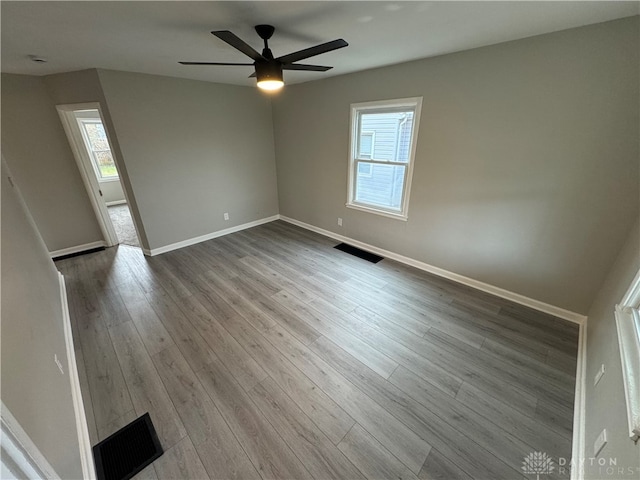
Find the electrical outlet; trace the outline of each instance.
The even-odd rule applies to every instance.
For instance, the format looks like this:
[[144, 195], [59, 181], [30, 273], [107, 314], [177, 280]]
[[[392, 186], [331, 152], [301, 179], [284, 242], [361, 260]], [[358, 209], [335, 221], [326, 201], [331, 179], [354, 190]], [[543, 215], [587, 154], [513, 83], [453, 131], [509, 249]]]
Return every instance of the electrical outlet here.
[[603, 430], [599, 435], [595, 441], [594, 444], [594, 457], [597, 457], [598, 455], [607, 443], [607, 433], [606, 429], [603, 429]]
[[57, 354], [54, 354], [54, 361], [56, 364], [62, 375], [64, 375], [64, 370], [62, 365], [57, 356]]
[[605, 372], [605, 366], [603, 363], [600, 368], [596, 374], [594, 380], [594, 386], [598, 384]]
[[224, 213], [224, 220], [227, 221], [229, 220], [229, 213]]
[[338, 217], [337, 222], [338, 226], [342, 226], [343, 225], [343, 221], [342, 218]]

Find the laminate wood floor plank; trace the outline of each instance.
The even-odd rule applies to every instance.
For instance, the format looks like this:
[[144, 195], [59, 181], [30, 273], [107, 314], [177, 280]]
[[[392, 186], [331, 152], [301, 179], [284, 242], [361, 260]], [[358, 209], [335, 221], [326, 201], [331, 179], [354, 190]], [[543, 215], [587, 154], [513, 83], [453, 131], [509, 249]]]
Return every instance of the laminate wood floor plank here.
[[546, 357], [546, 363], [557, 370], [561, 371], [567, 374], [572, 376], [575, 380], [576, 371], [577, 367], [577, 358], [576, 356], [557, 351], [558, 350], [549, 350], [549, 351]]
[[[389, 381], [461, 433], [469, 436], [474, 442], [493, 455], [499, 462], [486, 462], [494, 466], [498, 465], [502, 473], [493, 472], [501, 478], [519, 478], [521, 472], [522, 458], [532, 449], [522, 439], [501, 428], [493, 422], [487, 420], [465, 405], [457, 401], [449, 401], [418, 377], [408, 370], [400, 367]], [[503, 470], [505, 465], [510, 466], [513, 471]], [[466, 472], [473, 474], [473, 470]], [[487, 460], [492, 457], [486, 456]]]
[[425, 339], [435, 348], [442, 349], [451, 355], [464, 360], [473, 361], [469, 368], [480, 375], [493, 376], [509, 384], [534, 396], [551, 399], [562, 405], [569, 406], [573, 405], [574, 397], [573, 386], [558, 380], [556, 375], [545, 375], [545, 371], [536, 371], [530, 368], [525, 369], [488, 353], [482, 350], [470, 353], [466, 346], [455, 339], [437, 330], [429, 331]]
[[315, 340], [320, 334], [319, 332], [299, 318], [293, 313], [277, 301], [270, 297], [265, 297], [255, 290], [241, 279], [234, 279], [232, 282], [235, 288], [251, 299], [252, 302], [268, 315], [286, 328], [293, 335], [305, 344], [309, 344]]
[[317, 242], [308, 241], [305, 236], [298, 235], [289, 231], [287, 235], [283, 235], [279, 238], [286, 241], [287, 237], [295, 241], [295, 246], [302, 252], [320, 263], [331, 267], [334, 271], [338, 271], [348, 277], [355, 278], [374, 288], [382, 288], [387, 285], [387, 281], [379, 275], [372, 274], [366, 267], [371, 263], [339, 250], [319, 248]]
[[247, 453], [254, 466], [265, 480], [286, 478], [295, 479], [309, 479], [313, 478], [251, 400], [248, 395], [233, 378], [221, 363], [213, 361], [197, 374], [205, 388], [220, 410], [223, 416]]
[[203, 465], [193, 444], [188, 436], [187, 436], [167, 450], [153, 463], [158, 479], [209, 480], [209, 476]]
[[416, 475], [397, 459], [360, 425], [356, 424], [339, 445], [338, 447], [361, 471], [368, 479], [380, 479], [417, 480]]
[[[184, 359], [176, 347], [171, 347], [152, 357], [153, 362], [189, 436], [196, 445], [211, 437], [216, 437], [217, 442], [233, 439], [233, 435], [227, 435], [228, 428], [217, 409], [202, 386], [199, 380]], [[232, 443], [229, 448], [234, 448]]]
[[134, 323], [147, 350], [149, 355], [153, 355], [174, 344], [173, 340], [150, 304], [141, 288], [136, 284], [127, 283], [122, 284], [118, 287], [120, 294], [125, 298], [127, 315]]
[[89, 383], [87, 375], [84, 357], [81, 346], [79, 344], [79, 335], [77, 332], [75, 338], [75, 351], [78, 376], [82, 398], [83, 406], [85, 413], [90, 441], [92, 446], [98, 442], [99, 434], [96, 424], [93, 408], [93, 404], [90, 391]]
[[[522, 451], [530, 451], [524, 444], [518, 445], [517, 439], [510, 438], [507, 432], [499, 431], [488, 422], [436, 389], [415, 377], [414, 390], [408, 392], [397, 379], [391, 382], [380, 379], [362, 364], [328, 340], [322, 337], [312, 344], [311, 348], [362, 391], [368, 395], [430, 444], [446, 450], [452, 458], [473, 472], [481, 472], [489, 478], [511, 478], [519, 475]], [[401, 366], [391, 378], [396, 378], [399, 372], [409, 372]], [[462, 455], [451, 449], [448, 445], [455, 445]], [[406, 378], [406, 373], [397, 378]], [[465, 438], [474, 440], [461, 440]]]
[[173, 272], [171, 268], [169, 267], [162, 261], [161, 256], [157, 256], [147, 259], [148, 265], [155, 274], [159, 282], [162, 286], [174, 299], [178, 300], [182, 298], [192, 296], [191, 292]]
[[421, 342], [423, 338], [412, 335], [402, 335], [398, 337], [404, 341], [396, 341], [392, 335], [386, 335], [377, 329], [369, 323], [334, 309], [329, 305], [316, 303], [324, 311], [328, 313], [345, 327], [356, 334], [370, 345], [374, 346], [390, 358], [394, 359], [397, 363], [405, 366], [424, 378], [432, 384], [453, 397], [463, 381], [448, 369], [433, 362], [426, 351], [422, 352], [419, 348], [410, 349], [405, 344], [414, 345], [414, 341]]
[[568, 334], [572, 336], [577, 337], [579, 330], [579, 325], [575, 323], [557, 318], [551, 315], [540, 312], [521, 305], [517, 305], [505, 302], [502, 306], [499, 312], [499, 316], [504, 316], [510, 319], [514, 319], [522, 321], [529, 325], [536, 326], [544, 331], [553, 331], [559, 334]]
[[78, 318], [80, 341], [82, 346], [83, 356], [96, 425], [98, 431], [111, 422], [133, 409], [129, 392], [108, 331], [98, 314]]
[[535, 342], [544, 346], [573, 354], [577, 354], [577, 335], [573, 333], [567, 332], [559, 334], [555, 332], [542, 330], [536, 326], [526, 322], [520, 321], [512, 317], [508, 317], [480, 312], [472, 308], [465, 305], [452, 303], [452, 310], [464, 313], [474, 318], [481, 318], [483, 322], [492, 324], [507, 334], [520, 336], [525, 338], [531, 342]]
[[543, 361], [533, 359], [529, 356], [521, 353], [510, 347], [494, 341], [488, 338], [483, 344], [482, 350], [489, 353], [495, 360], [503, 362], [506, 360], [511, 364], [525, 371], [530, 374], [543, 377], [545, 381], [550, 383], [559, 388], [565, 389], [572, 395], [575, 389], [575, 376], [553, 367]]
[[[418, 472], [429, 446], [403, 425], [391, 418], [389, 414], [356, 389], [329, 366], [305, 348], [305, 346], [283, 327], [271, 319], [265, 320], [264, 315], [245, 314], [245, 319], [288, 359], [293, 363], [312, 381], [322, 389], [353, 418], [366, 425], [384, 444]], [[240, 299], [233, 301], [233, 295], [230, 291], [227, 297], [231, 297], [233, 303], [243, 303]]]
[[537, 405], [535, 415], [536, 420], [550, 429], [566, 437], [567, 439], [571, 437], [572, 431], [573, 408], [565, 405], [561, 405], [547, 399], [540, 399]]
[[566, 437], [547, 428], [534, 418], [524, 416], [517, 410], [505, 403], [464, 382], [455, 398], [468, 407], [503, 429], [512, 433], [529, 445], [536, 451], [547, 451], [554, 452], [554, 455], [570, 458], [570, 445]]
[[432, 448], [428, 456], [418, 477], [424, 480], [472, 480], [473, 477], [465, 472], [439, 452], [436, 448]]
[[152, 358], [154, 362], [191, 439], [199, 453], [205, 468], [212, 479], [257, 479], [259, 476], [243, 449], [212, 400], [193, 371], [175, 347], [170, 347]]
[[336, 444], [340, 441], [355, 422], [347, 413], [312, 382], [251, 326], [243, 320], [237, 319], [226, 327], [230, 332], [254, 357], [265, 369], [269, 373], [270, 377], [297, 405], [304, 412], [313, 420], [320, 430]]
[[366, 428], [371, 433], [390, 451], [414, 472], [419, 472], [430, 446], [406, 426], [396, 419], [378, 404], [348, 381], [334, 369], [306, 346], [298, 341], [279, 325], [266, 328], [261, 325], [255, 325], [265, 337], [300, 369], [304, 373], [355, 420]]
[[[361, 479], [365, 478], [359, 471], [338, 449], [332, 441], [321, 432], [318, 428], [277, 385], [273, 379], [268, 378], [255, 387], [250, 393], [251, 398], [297, 456], [304, 461], [305, 466], [316, 479], [340, 478], [351, 479]], [[338, 441], [342, 440], [343, 436]]]
[[309, 302], [318, 297], [311, 290], [301, 287], [299, 283], [297, 283], [261, 262], [259, 259], [254, 256], [248, 256], [240, 260], [240, 261], [248, 267], [253, 269], [256, 273], [272, 279], [274, 283], [282, 289], [286, 290], [300, 299], [305, 302]]
[[137, 417], [135, 410], [131, 410], [122, 416], [118, 418], [106, 425], [98, 431], [98, 438], [96, 443], [105, 439], [125, 426], [134, 421]]
[[126, 265], [131, 272], [134, 279], [145, 293], [150, 293], [154, 290], [161, 289], [162, 285], [158, 280], [155, 273], [146, 256], [141, 252], [139, 248], [133, 247], [126, 245], [118, 245], [118, 254], [127, 260]]
[[[153, 257], [145, 257], [138, 248], [121, 246], [55, 262], [65, 279], [82, 392], [93, 442], [104, 438], [148, 410], [168, 453], [134, 478], [210, 478], [214, 479], [337, 478], [485, 479], [522, 478], [521, 461], [530, 451], [545, 451], [555, 457], [570, 457], [578, 330], [573, 324], [386, 258], [376, 265], [334, 249], [337, 241], [279, 220]], [[555, 472], [548, 479], [564, 478]]]
[[186, 436], [186, 431], [166, 391], [132, 321], [114, 326], [109, 330], [131, 397], [137, 415], [149, 412], [161, 442], [164, 448], [169, 448], [181, 439]]
[[367, 303], [371, 302], [371, 309], [382, 307], [381, 312], [388, 314], [390, 310], [397, 314], [402, 314], [401, 320], [404, 324], [406, 318], [410, 318], [413, 321], [422, 322], [425, 326], [441, 328], [457, 338], [475, 348], [480, 348], [485, 337], [467, 329], [459, 327], [453, 322], [444, 322], [439, 317], [430, 314], [429, 306], [419, 305], [419, 302], [425, 302], [424, 298], [413, 301], [382, 291], [366, 291], [366, 287], [353, 280], [344, 282], [345, 288], [353, 288], [353, 294], [367, 295], [368, 299]]
[[289, 240], [281, 237], [276, 245], [272, 239], [265, 242], [265, 249], [269, 252], [281, 258], [284, 254], [285, 258], [283, 259], [298, 268], [306, 269], [310, 274], [313, 272], [320, 272], [337, 281], [341, 282], [346, 280], [351, 277], [338, 269], [338, 270], [328, 265], [324, 264], [314, 254], [308, 255], [310, 251], [305, 251], [304, 247], [294, 244]]
[[153, 464], [146, 466], [141, 472], [140, 472], [134, 476], [131, 480], [159, 480], [158, 476], [157, 475]]
[[398, 366], [396, 362], [346, 330], [337, 323], [333, 321], [331, 317], [323, 315], [320, 311], [308, 306], [291, 295], [286, 292], [282, 291], [272, 296], [272, 297], [321, 334], [333, 340], [384, 378], [388, 378]]
[[[183, 299], [183, 313], [187, 316], [197, 332], [202, 336], [215, 354], [231, 372], [244, 389], [248, 390], [265, 378], [267, 374], [264, 370], [235, 339], [227, 332], [219, 321], [195, 298]], [[222, 317], [221, 321], [231, 318], [235, 318], [234, 314], [232, 317]]]
[[147, 297], [154, 310], [187, 361], [193, 370], [196, 371], [202, 368], [210, 361], [210, 357], [215, 355], [207, 343], [173, 299], [163, 290], [156, 290], [147, 294]]

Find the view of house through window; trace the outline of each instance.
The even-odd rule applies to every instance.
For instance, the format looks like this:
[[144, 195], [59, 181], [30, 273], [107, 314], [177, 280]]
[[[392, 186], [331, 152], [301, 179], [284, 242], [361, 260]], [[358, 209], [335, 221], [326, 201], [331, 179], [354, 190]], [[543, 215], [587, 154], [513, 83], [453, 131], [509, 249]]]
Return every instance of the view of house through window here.
[[100, 119], [84, 118], [78, 118], [78, 122], [83, 136], [85, 138], [85, 142], [89, 148], [92, 162], [94, 169], [99, 180], [114, 179], [118, 179], [118, 173], [110, 150], [108, 141], [104, 127]]
[[400, 217], [406, 218], [408, 205], [408, 192], [411, 178], [415, 140], [421, 99], [416, 98], [393, 101], [375, 102], [352, 105], [352, 126], [350, 165], [349, 199], [347, 206]]

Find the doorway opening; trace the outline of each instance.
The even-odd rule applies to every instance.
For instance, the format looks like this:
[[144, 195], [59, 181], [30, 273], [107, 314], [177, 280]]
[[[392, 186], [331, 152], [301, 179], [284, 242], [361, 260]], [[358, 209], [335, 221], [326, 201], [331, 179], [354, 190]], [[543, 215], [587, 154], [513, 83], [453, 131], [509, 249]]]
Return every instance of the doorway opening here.
[[92, 204], [105, 239], [106, 246], [122, 244], [140, 248], [140, 244], [134, 219], [130, 210], [126, 192], [123, 187], [107, 131], [103, 123], [98, 103], [81, 105], [61, 105], [57, 107]]

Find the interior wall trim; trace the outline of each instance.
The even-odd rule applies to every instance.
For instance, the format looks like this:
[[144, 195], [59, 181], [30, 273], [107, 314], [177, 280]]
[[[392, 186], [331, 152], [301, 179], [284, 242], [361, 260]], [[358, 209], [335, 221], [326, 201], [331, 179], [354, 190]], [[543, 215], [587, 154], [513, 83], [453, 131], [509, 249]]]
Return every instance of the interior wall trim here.
[[105, 203], [107, 207], [111, 206], [122, 205], [120, 204], [125, 204], [127, 203], [126, 199], [122, 199], [124, 200], [118, 200], [105, 202]]
[[75, 418], [80, 454], [81, 465], [84, 479], [95, 480], [96, 476], [91, 444], [78, 373], [68, 303], [64, 276], [58, 271], [60, 286], [60, 292], [63, 314], [63, 320], [65, 343], [66, 347], [68, 376], [70, 382]]
[[580, 325], [586, 321], [586, 316], [513, 292], [458, 274], [443, 269], [360, 241], [326, 230], [280, 214], [279, 218], [284, 221], [332, 238], [372, 252], [382, 256], [459, 283], [474, 288], [551, 315], [561, 318]]
[[153, 249], [142, 249], [143, 253], [148, 256], [153, 256], [189, 246], [239, 231], [256, 226], [271, 222], [279, 219], [280, 215], [275, 215], [264, 218], [232, 227], [207, 234], [201, 236], [195, 237], [171, 244]]
[[51, 258], [57, 258], [62, 256], [69, 255], [82, 252], [93, 249], [98, 248], [107, 247], [106, 241], [102, 240], [75, 246], [62, 249], [50, 252]]
[[576, 467], [571, 468], [570, 480], [583, 480], [584, 476], [584, 468], [580, 468], [581, 463], [586, 457], [585, 434], [586, 436], [586, 399], [587, 345], [587, 328], [588, 322], [586, 321], [580, 325], [579, 333], [577, 359], [573, 425], [572, 434], [572, 460], [571, 465]]
[[22, 427], [4, 403], [0, 400], [0, 442], [2, 446], [0, 460], [3, 469], [9, 470], [9, 474], [21, 478], [27, 478], [53, 480], [61, 480], [59, 476]]

